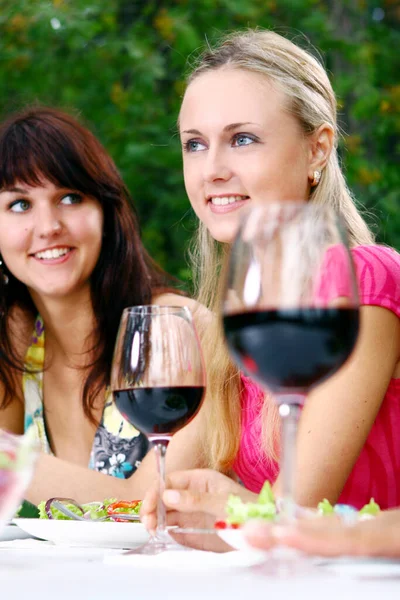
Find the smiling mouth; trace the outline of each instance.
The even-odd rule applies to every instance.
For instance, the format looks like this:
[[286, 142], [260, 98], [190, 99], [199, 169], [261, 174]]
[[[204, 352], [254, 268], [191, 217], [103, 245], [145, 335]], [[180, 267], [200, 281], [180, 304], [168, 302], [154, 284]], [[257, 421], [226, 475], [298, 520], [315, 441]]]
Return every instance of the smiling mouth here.
[[32, 256], [40, 260], [54, 260], [66, 255], [67, 254], [72, 251], [72, 247], [64, 247], [62, 248], [58, 248], [50, 249], [35, 253]]
[[232, 204], [249, 199], [249, 196], [235, 195], [229, 195], [231, 196], [226, 196], [212, 197], [208, 198], [210, 203], [216, 206], [224, 206], [230, 204]]

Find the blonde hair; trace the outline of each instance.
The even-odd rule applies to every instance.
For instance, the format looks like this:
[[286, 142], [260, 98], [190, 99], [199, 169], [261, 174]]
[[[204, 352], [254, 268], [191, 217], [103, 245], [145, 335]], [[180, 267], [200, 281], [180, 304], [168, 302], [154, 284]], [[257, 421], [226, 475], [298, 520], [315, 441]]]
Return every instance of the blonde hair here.
[[[337, 151], [339, 134], [336, 116], [336, 98], [326, 72], [318, 60], [311, 54], [275, 32], [262, 30], [249, 30], [225, 36], [215, 47], [209, 48], [201, 55], [188, 78], [188, 85], [203, 73], [223, 68], [239, 69], [264, 75], [287, 95], [289, 112], [297, 118], [305, 135], [311, 135], [324, 123], [330, 124], [334, 133], [334, 145], [319, 184], [311, 189], [310, 201], [330, 204], [341, 214], [348, 231], [350, 246], [373, 243], [373, 236], [357, 209], [340, 167]], [[230, 469], [239, 449], [240, 437], [241, 406], [240, 399], [242, 389], [239, 371], [230, 358], [224, 341], [221, 318], [202, 334], [202, 345], [207, 363], [209, 403], [207, 402], [208, 418], [204, 443], [209, 456], [210, 465], [214, 468], [225, 471]], [[210, 235], [203, 223], [199, 223], [198, 232], [191, 254], [197, 288], [197, 299], [216, 314], [220, 313], [224, 280], [223, 274], [224, 262], [229, 250], [229, 245], [216, 242]], [[262, 415], [262, 431], [261, 450], [265, 460], [276, 460], [279, 452], [279, 419], [276, 407], [266, 393]]]

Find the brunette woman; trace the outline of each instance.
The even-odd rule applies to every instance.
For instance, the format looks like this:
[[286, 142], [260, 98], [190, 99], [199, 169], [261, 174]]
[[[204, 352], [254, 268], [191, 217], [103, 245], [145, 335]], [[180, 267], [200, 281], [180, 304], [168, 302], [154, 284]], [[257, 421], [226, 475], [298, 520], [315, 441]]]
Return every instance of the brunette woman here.
[[[122, 310], [128, 306], [155, 303], [188, 305], [189, 299], [171, 292], [171, 280], [149, 257], [140, 239], [138, 221], [127, 189], [113, 161], [93, 134], [70, 115], [52, 108], [35, 107], [10, 116], [0, 127], [0, 427], [19, 434], [29, 430], [40, 443], [42, 453], [27, 498], [35, 502], [54, 496], [68, 496], [82, 501], [110, 496], [140, 498], [156, 472], [152, 456], [147, 459], [147, 468], [135, 472], [150, 448], [147, 439], [130, 425], [117, 410], [108, 388], [113, 350]], [[190, 467], [191, 463], [180, 452], [174, 460], [174, 441], [169, 452], [171, 465]], [[176, 439], [186, 438], [184, 430]]]

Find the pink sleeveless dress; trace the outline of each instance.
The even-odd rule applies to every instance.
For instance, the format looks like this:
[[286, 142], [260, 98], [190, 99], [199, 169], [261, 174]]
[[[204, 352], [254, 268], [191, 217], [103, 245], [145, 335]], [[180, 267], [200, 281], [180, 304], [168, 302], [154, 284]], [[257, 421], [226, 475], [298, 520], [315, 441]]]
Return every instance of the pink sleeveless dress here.
[[[389, 384], [382, 405], [363, 448], [344, 487], [338, 501], [360, 508], [373, 497], [382, 509], [400, 506], [400, 379], [392, 379]], [[235, 472], [247, 488], [258, 493], [266, 479], [274, 483], [279, 473], [279, 464], [262, 455], [260, 447], [261, 433], [260, 412], [263, 400], [263, 391], [248, 378], [242, 375], [242, 414], [240, 447], [233, 466]], [[384, 307], [400, 317], [400, 254], [387, 246], [358, 246], [352, 252], [356, 268], [361, 305], [371, 305]], [[329, 270], [331, 276], [340, 277], [340, 271], [333, 268]]]

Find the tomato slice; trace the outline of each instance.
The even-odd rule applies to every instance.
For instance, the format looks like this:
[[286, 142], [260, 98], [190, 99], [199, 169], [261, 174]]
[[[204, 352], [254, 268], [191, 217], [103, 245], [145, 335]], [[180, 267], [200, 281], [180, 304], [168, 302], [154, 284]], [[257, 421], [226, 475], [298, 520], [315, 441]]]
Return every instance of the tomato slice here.
[[214, 528], [217, 529], [238, 529], [242, 526], [241, 525], [240, 523], [229, 523], [225, 521], [221, 520], [220, 521], [216, 521], [214, 524]]
[[135, 500], [133, 501], [120, 501], [110, 504], [107, 508], [107, 514], [110, 515], [119, 514], [123, 512], [125, 511], [119, 511], [115, 509], [132, 509], [136, 508], [141, 501], [139, 500]]

